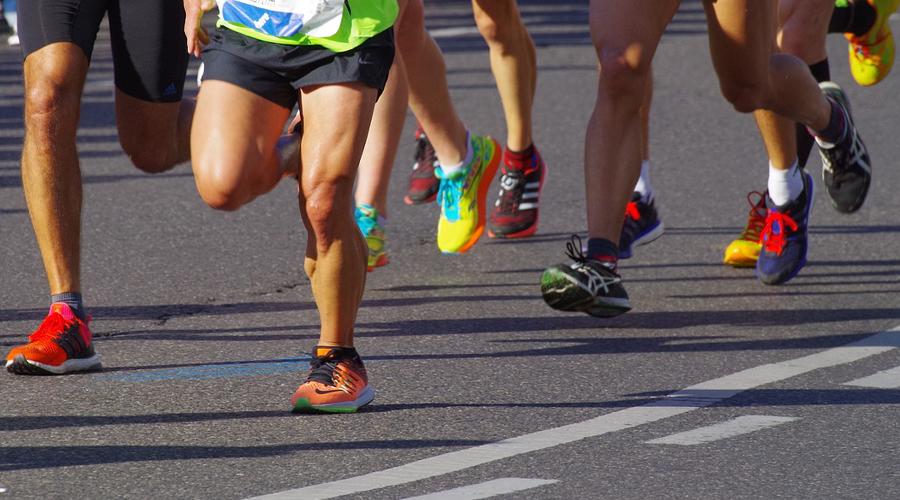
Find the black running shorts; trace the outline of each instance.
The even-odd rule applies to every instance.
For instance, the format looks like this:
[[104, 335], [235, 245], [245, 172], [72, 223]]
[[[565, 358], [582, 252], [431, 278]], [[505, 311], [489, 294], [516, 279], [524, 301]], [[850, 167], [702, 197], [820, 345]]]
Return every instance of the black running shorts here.
[[389, 29], [372, 37], [359, 46], [347, 52], [336, 53], [319, 46], [298, 46], [277, 44], [254, 39], [225, 28], [218, 28], [211, 36], [210, 44], [204, 48], [202, 55], [204, 66], [202, 79], [224, 81], [238, 86], [290, 110], [297, 102], [299, 89], [307, 86], [357, 82], [376, 89], [380, 92], [384, 89], [394, 55], [393, 30]]
[[58, 42], [70, 42], [79, 46], [90, 59], [99, 28], [104, 15], [108, 14], [114, 65], [115, 83], [120, 90], [133, 97], [150, 102], [175, 102], [181, 99], [189, 56], [186, 51], [186, 42], [183, 30], [185, 16], [182, 0], [26, 0], [18, 2], [18, 34], [25, 57], [50, 44]]

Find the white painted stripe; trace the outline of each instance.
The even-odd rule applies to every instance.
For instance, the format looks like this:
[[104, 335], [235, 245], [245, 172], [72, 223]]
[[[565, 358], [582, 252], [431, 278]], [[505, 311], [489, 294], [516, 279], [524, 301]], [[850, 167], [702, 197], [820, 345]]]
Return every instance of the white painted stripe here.
[[538, 207], [538, 203], [520, 203], [518, 208], [520, 209], [518, 210], [526, 210], [536, 208]]
[[555, 480], [527, 479], [519, 478], [502, 478], [494, 480], [425, 495], [407, 498], [406, 500], [477, 500], [526, 490], [559, 482]]
[[869, 376], [861, 378], [848, 382], [842, 385], [865, 387], [873, 388], [892, 389], [900, 388], [900, 366], [892, 369], [881, 371]]
[[475, 26], [465, 26], [461, 27], [455, 27], [435, 29], [428, 31], [431, 36], [436, 39], [441, 38], [447, 38], [465, 35], [479, 34], [478, 28]]
[[766, 416], [760, 415], [748, 415], [692, 430], [671, 435], [645, 442], [651, 444], [697, 445], [716, 441], [749, 433], [783, 424], [798, 419], [793, 417]]
[[892, 330], [873, 335], [849, 344], [799, 358], [755, 367], [691, 386], [644, 405], [625, 409], [602, 415], [589, 420], [519, 436], [496, 442], [443, 454], [387, 469], [344, 479], [262, 496], [256, 499], [325, 499], [399, 485], [455, 472], [526, 453], [541, 450], [651, 423], [711, 405], [747, 390], [780, 381], [816, 370], [853, 362], [900, 347], [900, 325]]

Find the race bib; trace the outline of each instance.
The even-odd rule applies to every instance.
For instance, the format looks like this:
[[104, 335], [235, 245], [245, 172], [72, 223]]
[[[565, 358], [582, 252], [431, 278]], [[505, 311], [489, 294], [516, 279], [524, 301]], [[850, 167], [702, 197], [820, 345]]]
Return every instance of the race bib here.
[[270, 36], [282, 38], [288, 38], [301, 34], [322, 38], [334, 35], [340, 28], [344, 10], [344, 0], [217, 0], [222, 18], [226, 22], [238, 23]]

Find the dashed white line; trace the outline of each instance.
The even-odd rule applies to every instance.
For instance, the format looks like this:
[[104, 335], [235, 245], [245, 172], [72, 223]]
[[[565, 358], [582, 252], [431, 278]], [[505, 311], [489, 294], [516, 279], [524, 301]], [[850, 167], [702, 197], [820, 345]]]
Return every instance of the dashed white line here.
[[645, 443], [652, 444], [665, 444], [686, 446], [703, 444], [754, 432], [796, 420], [798, 419], [794, 417], [766, 416], [761, 415], [749, 415], [738, 417], [730, 420], [648, 441]]
[[309, 500], [331, 498], [395, 486], [464, 470], [480, 465], [532, 452], [632, 428], [696, 410], [713, 404], [750, 389], [780, 381], [816, 370], [853, 362], [900, 347], [900, 325], [894, 329], [870, 336], [846, 345], [798, 358], [759, 366], [694, 385], [670, 394], [660, 400], [598, 416], [589, 420], [523, 435], [496, 442], [439, 455], [383, 470], [335, 481], [317, 484], [258, 497], [265, 500], [304, 499]]
[[410, 497], [404, 500], [473, 500], [484, 499], [496, 496], [518, 492], [546, 485], [557, 483], [557, 480], [528, 479], [518, 478], [502, 478], [481, 483], [452, 489], [420, 496]]
[[847, 382], [842, 385], [887, 389], [893, 389], [900, 388], [900, 366], [892, 369], [881, 371], [869, 376]]

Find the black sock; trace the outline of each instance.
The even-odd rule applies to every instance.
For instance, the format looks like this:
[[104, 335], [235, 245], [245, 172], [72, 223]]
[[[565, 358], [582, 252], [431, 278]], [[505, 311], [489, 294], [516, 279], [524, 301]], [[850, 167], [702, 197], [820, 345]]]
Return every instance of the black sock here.
[[[814, 139], [805, 126], [797, 124], [796, 128], [798, 164], [803, 169], [807, 162], [814, 143]], [[819, 83], [830, 80], [830, 66], [827, 58], [809, 66], [811, 72]]]
[[861, 36], [868, 32], [874, 25], [877, 17], [877, 13], [874, 7], [865, 0], [850, 0], [847, 7], [835, 7], [829, 24], [828, 33], [851, 33], [857, 36]]
[[64, 303], [69, 306], [77, 317], [83, 321], [86, 319], [86, 316], [81, 294], [77, 292], [66, 292], [58, 294], [54, 294], [50, 296], [51, 303]]
[[618, 245], [607, 239], [601, 238], [589, 238], [587, 253], [588, 258], [594, 260], [608, 264], [615, 268], [618, 258]]

